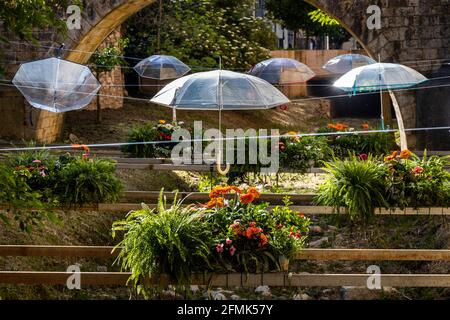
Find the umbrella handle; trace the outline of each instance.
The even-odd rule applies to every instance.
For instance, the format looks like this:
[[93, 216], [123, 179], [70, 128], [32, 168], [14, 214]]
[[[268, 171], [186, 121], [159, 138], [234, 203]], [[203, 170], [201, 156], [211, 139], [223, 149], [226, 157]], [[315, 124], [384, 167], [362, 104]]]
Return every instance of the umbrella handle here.
[[222, 175], [226, 175], [230, 170], [230, 164], [226, 164], [226, 169], [224, 170], [222, 170], [221, 165], [221, 152], [219, 151], [216, 164], [216, 168], [218, 173]]

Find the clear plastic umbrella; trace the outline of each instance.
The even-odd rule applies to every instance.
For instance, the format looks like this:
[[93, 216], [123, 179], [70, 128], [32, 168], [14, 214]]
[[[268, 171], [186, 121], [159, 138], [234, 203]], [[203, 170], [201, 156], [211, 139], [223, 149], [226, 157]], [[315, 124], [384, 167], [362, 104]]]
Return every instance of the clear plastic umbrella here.
[[359, 67], [348, 72], [338, 79], [334, 84], [334, 86], [352, 94], [359, 92], [364, 92], [379, 91], [381, 104], [381, 126], [384, 131], [383, 101], [382, 96], [383, 89], [389, 91], [394, 107], [399, 127], [402, 149], [407, 149], [406, 136], [404, 129], [401, 113], [395, 97], [390, 90], [408, 88], [416, 85], [428, 80], [427, 78], [415, 70], [400, 64], [384, 63], [376, 63], [370, 65]]
[[[266, 81], [250, 75], [224, 70], [213, 71], [196, 73], [173, 81], [160, 90], [151, 100], [151, 102], [161, 105], [173, 108], [174, 112], [174, 121], [176, 118], [176, 109], [182, 109], [219, 110], [219, 131], [221, 131], [221, 110], [230, 110], [267, 109], [291, 102], [288, 98], [282, 94], [279, 90]], [[222, 140], [219, 140], [219, 152], [217, 160], [217, 169], [219, 173], [226, 174], [230, 168], [229, 164], [224, 172], [220, 167], [221, 159]]]
[[372, 64], [374, 64], [377, 62], [375, 60], [367, 56], [359, 54], [344, 54], [335, 57], [327, 61], [322, 67], [324, 69], [332, 73], [337, 74], [344, 74], [355, 68]]
[[280, 85], [298, 83], [304, 83], [314, 77], [315, 73], [306, 65], [296, 60], [288, 58], [273, 58], [261, 62], [254, 66], [249, 72], [249, 74], [263, 79], [272, 84]]
[[351, 93], [362, 92], [397, 89], [402, 88], [407, 88], [418, 84], [428, 80], [428, 79], [415, 70], [400, 64], [384, 63], [376, 63], [367, 66], [359, 67], [350, 71], [339, 78], [334, 84], [334, 86]]
[[173, 81], [160, 90], [151, 100], [151, 102], [177, 109], [227, 110], [262, 109], [267, 109], [289, 103], [289, 99], [285, 96], [276, 88], [264, 80], [250, 75], [224, 70], [214, 70], [216, 71], [203, 72], [192, 74]]
[[12, 82], [19, 89], [26, 99], [33, 107], [59, 113], [72, 110], [80, 109], [89, 104], [100, 88], [101, 86], [89, 68], [85, 66], [58, 58], [49, 58], [22, 64], [16, 74]]
[[142, 77], [154, 79], [161, 80], [175, 79], [183, 76], [191, 70], [188, 66], [175, 57], [171, 56], [163, 55], [153, 55], [138, 63], [133, 69]]

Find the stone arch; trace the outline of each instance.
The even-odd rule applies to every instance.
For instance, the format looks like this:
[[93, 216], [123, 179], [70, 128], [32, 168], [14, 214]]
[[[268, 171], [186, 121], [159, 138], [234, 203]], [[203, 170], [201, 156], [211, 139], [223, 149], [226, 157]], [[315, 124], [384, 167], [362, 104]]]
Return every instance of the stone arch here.
[[[370, 56], [377, 58], [379, 54], [382, 61], [402, 63], [409, 61], [441, 59], [450, 59], [450, 29], [448, 23], [448, 12], [450, 12], [450, 4], [446, 1], [430, 0], [304, 0], [336, 18], [355, 37]], [[135, 13], [157, 0], [85, 0], [82, 21], [80, 30], [69, 31], [69, 37], [65, 41], [68, 49], [72, 50], [64, 57], [75, 62], [84, 63], [88, 60], [91, 54], [114, 29]], [[416, 98], [414, 93], [396, 93], [403, 115], [406, 127], [412, 128], [416, 127]], [[378, 5], [382, 10], [382, 30], [369, 30], [365, 24], [369, 15], [366, 12], [369, 5]], [[427, 76], [436, 70], [441, 66], [431, 63], [422, 63], [413, 67]], [[20, 59], [20, 55], [16, 54], [16, 58]], [[413, 136], [410, 141], [414, 143]]]

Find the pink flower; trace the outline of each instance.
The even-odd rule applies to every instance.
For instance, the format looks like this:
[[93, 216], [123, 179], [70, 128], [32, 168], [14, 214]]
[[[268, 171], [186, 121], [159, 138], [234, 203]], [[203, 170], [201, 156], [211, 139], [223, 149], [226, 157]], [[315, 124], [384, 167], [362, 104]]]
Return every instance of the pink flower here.
[[217, 244], [216, 247], [216, 252], [218, 253], [222, 253], [224, 249], [223, 248], [224, 245], [222, 244]]
[[229, 245], [231, 245], [232, 244], [232, 240], [228, 238], [226, 240], [226, 244]]
[[45, 171], [40, 171], [40, 175], [43, 177], [47, 176], [46, 175]]
[[361, 161], [364, 161], [368, 159], [368, 155], [363, 153], [364, 154], [359, 154], [359, 156], [358, 156]]
[[231, 246], [231, 248], [229, 250], [231, 256], [233, 256], [235, 252], [237, 249], [233, 246]]
[[412, 172], [416, 175], [417, 175], [421, 174], [424, 170], [422, 167], [418, 166], [416, 166], [413, 170], [412, 168]]
[[43, 161], [39, 160], [35, 159], [37, 160], [33, 160], [32, 163], [40, 163]]

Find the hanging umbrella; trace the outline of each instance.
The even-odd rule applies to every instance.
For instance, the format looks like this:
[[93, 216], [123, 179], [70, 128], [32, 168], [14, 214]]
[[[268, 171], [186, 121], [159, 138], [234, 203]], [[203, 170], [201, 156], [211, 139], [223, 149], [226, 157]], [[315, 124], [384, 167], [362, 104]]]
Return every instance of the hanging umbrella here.
[[88, 67], [58, 58], [54, 57], [22, 64], [11, 82], [19, 89], [26, 99], [33, 107], [59, 113], [72, 110], [80, 109], [89, 104], [100, 88], [101, 86]]
[[344, 54], [335, 57], [327, 61], [322, 67], [324, 69], [332, 73], [337, 74], [344, 74], [355, 68], [376, 63], [376, 61], [369, 57], [364, 55], [358, 54]]
[[[176, 109], [182, 109], [219, 110], [219, 131], [221, 131], [221, 110], [230, 110], [267, 109], [289, 103], [289, 99], [284, 96], [280, 91], [264, 80], [250, 75], [224, 70], [214, 70], [216, 71], [202, 72], [183, 77], [172, 82], [167, 85], [156, 94], [151, 100], [151, 102], [161, 105], [173, 108], [174, 112], [174, 121], [176, 118]], [[220, 169], [222, 140], [219, 140], [219, 152], [217, 160], [217, 170], [224, 175], [229, 169], [229, 164], [224, 172]]]
[[151, 100], [151, 102], [177, 109], [225, 110], [266, 109], [289, 103], [289, 99], [284, 96], [280, 91], [264, 80], [250, 75], [224, 70], [214, 70], [216, 71], [203, 72], [192, 74], [173, 81], [160, 90]]
[[402, 117], [397, 103], [395, 97], [390, 90], [408, 88], [428, 80], [427, 78], [415, 70], [400, 64], [384, 63], [377, 63], [359, 67], [348, 72], [338, 79], [334, 84], [334, 86], [354, 95], [357, 92], [364, 92], [379, 91], [381, 103], [381, 126], [384, 131], [383, 100], [381, 96], [384, 89], [390, 92], [399, 127], [402, 147], [402, 149], [407, 149], [406, 136], [404, 129]]
[[188, 73], [191, 69], [185, 64], [175, 57], [171, 56], [163, 55], [153, 55], [139, 62], [133, 69], [142, 77], [160, 80], [176, 79]]
[[249, 74], [263, 79], [272, 84], [281, 85], [297, 83], [304, 83], [314, 77], [315, 73], [306, 65], [296, 60], [287, 58], [273, 58], [261, 62], [254, 66], [249, 72]]

